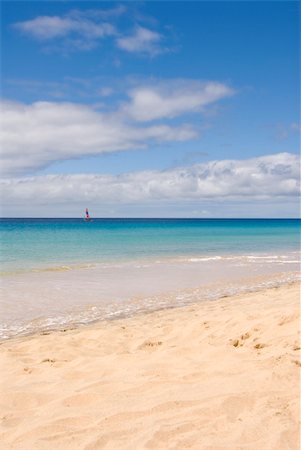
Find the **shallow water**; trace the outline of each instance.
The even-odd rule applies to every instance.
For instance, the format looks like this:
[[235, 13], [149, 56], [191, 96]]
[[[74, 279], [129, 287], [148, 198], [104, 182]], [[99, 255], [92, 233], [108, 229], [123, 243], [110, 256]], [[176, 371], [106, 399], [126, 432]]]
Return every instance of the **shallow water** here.
[[1, 222], [3, 234], [0, 316], [0, 339], [47, 329], [75, 326], [97, 320], [110, 319], [165, 307], [173, 307], [208, 299], [213, 300], [220, 297], [282, 284], [299, 279], [300, 261], [300, 221], [216, 220], [205, 221], [141, 220], [101, 220], [88, 224], [78, 220], [5, 220]]
[[1, 243], [1, 263], [2, 271], [37, 269], [67, 265], [128, 261], [151, 258], [188, 256], [193, 257], [214, 257], [219, 255], [236, 254], [270, 253], [274, 251], [276, 255], [281, 253], [300, 249], [300, 219], [251, 219], [247, 220], [237, 219], [100, 219], [94, 219], [93, 222], [87, 223], [80, 219], [1, 219], [0, 223]]

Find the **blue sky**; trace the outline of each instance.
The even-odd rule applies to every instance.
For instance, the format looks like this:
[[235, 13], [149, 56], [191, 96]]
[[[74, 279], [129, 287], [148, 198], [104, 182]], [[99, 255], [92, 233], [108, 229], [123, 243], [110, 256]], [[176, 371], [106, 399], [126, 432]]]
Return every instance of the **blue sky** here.
[[97, 216], [184, 216], [189, 217], [294, 216], [298, 215], [298, 156], [300, 135], [298, 43], [299, 23], [298, 2], [291, 1], [241, 2], [71, 2], [2, 2], [2, 79], [4, 152], [2, 165], [4, 189], [7, 193], [3, 214], [15, 216], [77, 216], [87, 204]]

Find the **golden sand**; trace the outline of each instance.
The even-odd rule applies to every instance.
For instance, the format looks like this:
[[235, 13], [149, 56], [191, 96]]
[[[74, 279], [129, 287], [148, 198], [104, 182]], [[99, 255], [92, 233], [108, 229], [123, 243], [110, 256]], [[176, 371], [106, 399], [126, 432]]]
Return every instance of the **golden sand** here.
[[7, 450], [97, 450], [101, 449], [128, 450], [156, 449], [239, 450], [299, 450], [298, 422], [299, 418], [300, 370], [299, 285], [294, 285], [173, 309], [102, 323], [71, 331], [42, 334], [10, 340], [1, 344], [1, 425], [0, 448]]

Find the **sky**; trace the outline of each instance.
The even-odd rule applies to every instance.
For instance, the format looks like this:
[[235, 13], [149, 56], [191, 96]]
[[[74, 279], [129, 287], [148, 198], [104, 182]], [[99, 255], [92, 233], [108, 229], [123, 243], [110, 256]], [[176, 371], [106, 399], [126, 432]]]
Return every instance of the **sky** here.
[[299, 67], [299, 1], [168, 1], [140, 2], [38, 1], [2, 1], [1, 72], [1, 213], [3, 217], [82, 217], [86, 206], [93, 217], [299, 217], [300, 118]]

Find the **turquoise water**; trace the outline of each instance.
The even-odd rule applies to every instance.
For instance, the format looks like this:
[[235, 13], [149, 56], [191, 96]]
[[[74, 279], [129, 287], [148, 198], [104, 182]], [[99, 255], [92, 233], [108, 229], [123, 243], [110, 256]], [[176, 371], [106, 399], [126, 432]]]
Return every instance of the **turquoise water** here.
[[88, 223], [80, 219], [2, 219], [0, 223], [1, 237], [1, 266], [3, 272], [18, 270], [53, 267], [63, 265], [99, 263], [160, 258], [196, 257], [274, 253], [278, 254], [300, 250], [300, 238], [301, 220], [294, 219], [191, 219], [96, 219]]
[[224, 220], [96, 219], [89, 223], [79, 219], [2, 219], [0, 223], [1, 233], [1, 262], [0, 339], [49, 329], [86, 324], [95, 320], [105, 320], [163, 308], [185, 305], [195, 301], [212, 300], [230, 295], [279, 286], [299, 280], [300, 258], [300, 234], [301, 224], [299, 220]]

